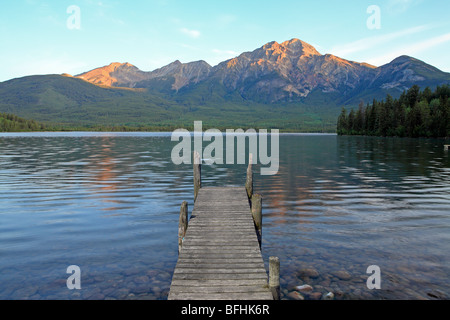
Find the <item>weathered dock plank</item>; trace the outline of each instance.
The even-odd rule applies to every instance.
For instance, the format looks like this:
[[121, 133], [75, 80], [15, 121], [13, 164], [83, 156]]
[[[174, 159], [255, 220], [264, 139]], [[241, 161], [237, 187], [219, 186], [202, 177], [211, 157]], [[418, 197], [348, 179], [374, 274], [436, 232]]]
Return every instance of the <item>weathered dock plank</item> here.
[[265, 292], [256, 291], [254, 292], [223, 292], [219, 293], [215, 292], [195, 293], [187, 292], [189, 293], [175, 293], [171, 296], [173, 300], [271, 300], [272, 298], [271, 293]]
[[202, 187], [196, 190], [196, 199], [179, 255], [178, 261], [174, 272], [168, 300], [261, 300], [274, 299], [268, 285], [268, 280], [250, 207], [246, 187]]

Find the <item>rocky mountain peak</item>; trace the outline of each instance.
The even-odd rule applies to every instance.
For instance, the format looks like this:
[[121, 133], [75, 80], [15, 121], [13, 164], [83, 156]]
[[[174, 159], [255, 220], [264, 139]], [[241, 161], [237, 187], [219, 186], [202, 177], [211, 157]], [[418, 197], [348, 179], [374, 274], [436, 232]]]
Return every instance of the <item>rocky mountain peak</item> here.
[[142, 72], [138, 68], [131, 64], [127, 62], [123, 63], [118, 62], [114, 62], [106, 66], [94, 69], [90, 71], [77, 75], [76, 77], [92, 83], [97, 85], [114, 86], [120, 86], [124, 83], [129, 81], [130, 77], [131, 78], [142, 80]]
[[277, 55], [278, 56], [317, 56], [321, 54], [312, 46], [307, 43], [295, 38], [290, 40], [281, 43], [281, 44], [275, 41], [270, 42], [264, 45], [262, 48], [266, 53], [267, 56]]
[[414, 61], [419, 61], [411, 57], [406, 55], [402, 55], [394, 59], [391, 63], [392, 64], [400, 64], [409, 62]]
[[317, 56], [321, 54], [311, 45], [296, 38], [289, 40], [282, 43], [281, 42], [281, 46], [283, 46], [287, 48], [293, 52], [304, 56]]

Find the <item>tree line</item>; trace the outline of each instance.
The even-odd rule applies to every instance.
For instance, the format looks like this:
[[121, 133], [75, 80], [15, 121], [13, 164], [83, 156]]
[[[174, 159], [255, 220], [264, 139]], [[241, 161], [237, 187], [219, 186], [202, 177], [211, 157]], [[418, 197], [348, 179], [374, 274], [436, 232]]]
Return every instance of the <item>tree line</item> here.
[[361, 102], [356, 112], [353, 108], [348, 112], [344, 107], [338, 119], [337, 128], [337, 134], [342, 135], [392, 136], [405, 137], [450, 137], [450, 85], [437, 86], [433, 92], [428, 86], [422, 92], [419, 86], [415, 85], [403, 92], [398, 99], [394, 99], [391, 95], [387, 95], [385, 100], [377, 101], [375, 98], [370, 106], [369, 102], [365, 107]]
[[27, 120], [16, 115], [8, 113], [0, 113], [0, 132], [25, 132], [38, 131], [42, 131], [46, 130], [46, 126], [44, 124], [36, 122], [35, 120]]

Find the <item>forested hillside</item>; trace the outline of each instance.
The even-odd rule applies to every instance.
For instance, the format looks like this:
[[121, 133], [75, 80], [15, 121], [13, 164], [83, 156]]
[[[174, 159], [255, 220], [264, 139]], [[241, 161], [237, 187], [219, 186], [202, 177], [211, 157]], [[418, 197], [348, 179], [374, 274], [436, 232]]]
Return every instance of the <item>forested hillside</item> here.
[[419, 86], [415, 85], [408, 90], [403, 92], [399, 98], [395, 99], [388, 95], [385, 100], [378, 101], [374, 99], [372, 104], [364, 107], [361, 103], [357, 111], [351, 109], [349, 113], [344, 107], [338, 119], [337, 130], [338, 135], [358, 135], [381, 136], [418, 137], [450, 137], [450, 87], [447, 85], [439, 86], [433, 91], [428, 87], [421, 91]]

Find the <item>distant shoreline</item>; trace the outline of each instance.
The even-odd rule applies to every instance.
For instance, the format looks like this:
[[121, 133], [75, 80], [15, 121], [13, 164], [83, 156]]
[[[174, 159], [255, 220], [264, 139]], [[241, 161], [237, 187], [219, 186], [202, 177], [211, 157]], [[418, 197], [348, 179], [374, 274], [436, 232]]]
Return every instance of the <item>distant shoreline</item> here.
[[[55, 133], [62, 134], [81, 133], [90, 134], [88, 133], [99, 134], [143, 134], [147, 133], [152, 134], [164, 134], [171, 135], [174, 131], [112, 131], [78, 130], [68, 131], [61, 130], [57, 131], [28, 131], [6, 132], [0, 132], [0, 136], [7, 134], [50, 134]], [[290, 135], [333, 135], [337, 136], [337, 133], [317, 132], [300, 132], [280, 131], [279, 135], [285, 135], [283, 136]], [[268, 132], [268, 136], [272, 133]]]

